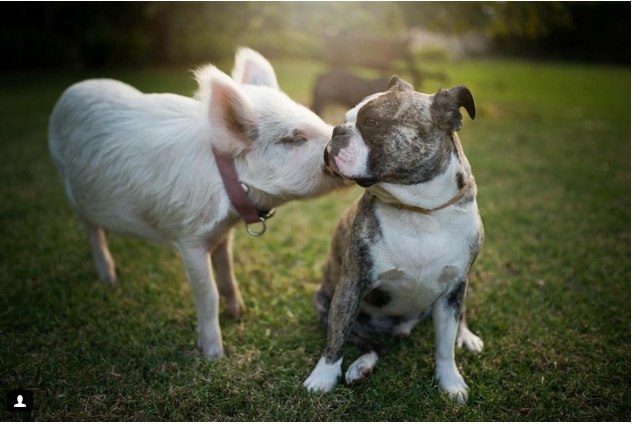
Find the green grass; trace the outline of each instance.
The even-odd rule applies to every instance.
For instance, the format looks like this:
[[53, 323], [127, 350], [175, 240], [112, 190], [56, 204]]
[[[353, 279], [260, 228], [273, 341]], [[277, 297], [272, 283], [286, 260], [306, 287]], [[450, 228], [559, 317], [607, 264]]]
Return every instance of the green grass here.
[[[192, 297], [178, 255], [169, 248], [111, 234], [110, 243], [120, 274], [120, 282], [114, 289], [97, 281], [82, 228], [67, 204], [46, 150], [47, 115], [64, 87], [80, 78], [105, 75], [123, 79], [146, 91], [171, 91], [190, 95], [195, 87], [185, 69], [111, 72], [94, 75], [75, 73], [33, 73], [4, 75], [0, 81], [0, 294], [0, 388], [7, 390], [20, 386], [34, 391], [36, 404], [32, 419], [47, 421], [166, 421], [630, 421], [630, 339], [630, 69], [508, 61], [477, 61], [451, 64], [442, 68], [451, 78], [445, 85], [464, 84], [471, 88], [479, 110], [475, 121], [465, 120], [460, 137], [478, 180], [480, 209], [486, 229], [486, 242], [474, 270], [468, 301], [470, 328], [484, 339], [486, 347], [480, 355], [457, 350], [457, 363], [471, 389], [469, 403], [461, 408], [442, 397], [433, 379], [433, 340], [431, 323], [425, 321], [407, 339], [385, 339], [385, 355], [371, 379], [358, 387], [339, 385], [332, 394], [309, 396], [300, 385], [317, 360], [325, 339], [311, 306], [333, 229], [342, 210], [360, 193], [356, 188], [304, 203], [294, 202], [279, 210], [264, 238], [254, 240], [238, 228], [235, 247], [237, 273], [248, 309], [240, 320], [221, 315], [227, 359], [208, 363], [194, 350], [195, 320]], [[308, 104], [314, 76], [323, 67], [301, 62], [276, 62], [281, 86], [295, 98]], [[3, 413], [3, 420], [20, 420], [28, 417]]]

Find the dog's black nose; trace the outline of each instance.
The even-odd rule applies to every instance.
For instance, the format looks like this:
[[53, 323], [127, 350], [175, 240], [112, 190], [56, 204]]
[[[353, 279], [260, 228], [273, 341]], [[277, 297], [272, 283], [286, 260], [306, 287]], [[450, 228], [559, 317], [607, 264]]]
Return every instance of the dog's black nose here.
[[353, 179], [358, 185], [364, 188], [367, 188], [377, 183], [376, 179], [369, 177], [365, 177], [363, 178], [357, 178]]
[[338, 125], [334, 127], [332, 135], [332, 138], [343, 135], [347, 134], [348, 132], [347, 128], [343, 125]]
[[326, 147], [324, 150], [323, 156], [324, 162], [326, 166], [329, 166], [330, 162], [329, 155]]

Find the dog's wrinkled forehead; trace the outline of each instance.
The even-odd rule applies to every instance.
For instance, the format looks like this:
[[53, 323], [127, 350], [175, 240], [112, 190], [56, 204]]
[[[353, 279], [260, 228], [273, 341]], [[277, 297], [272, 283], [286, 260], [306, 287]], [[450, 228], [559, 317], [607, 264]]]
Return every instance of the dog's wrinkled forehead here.
[[390, 122], [397, 122], [399, 126], [412, 127], [418, 127], [422, 125], [430, 123], [431, 119], [430, 108], [432, 101], [432, 96], [414, 91], [390, 91], [369, 99], [358, 109], [356, 117], [357, 123], [361, 125], [371, 125], [375, 122], [386, 124]]
[[387, 93], [379, 92], [381, 93], [376, 93], [369, 96], [364, 99], [360, 102], [353, 108], [347, 111], [345, 115], [345, 122], [348, 123], [356, 121], [356, 118], [359, 110], [365, 105], [372, 100], [378, 97], [382, 96]]
[[444, 143], [448, 135], [438, 130], [433, 120], [431, 108], [434, 96], [407, 89], [407, 91], [389, 91], [368, 98], [358, 106], [356, 110], [351, 111], [349, 118], [354, 118], [354, 122], [348, 120], [347, 126], [354, 126], [355, 142], [363, 147], [367, 153], [364, 159], [364, 172], [376, 181], [403, 184], [415, 184], [430, 180], [443, 171], [450, 160], [451, 143]]

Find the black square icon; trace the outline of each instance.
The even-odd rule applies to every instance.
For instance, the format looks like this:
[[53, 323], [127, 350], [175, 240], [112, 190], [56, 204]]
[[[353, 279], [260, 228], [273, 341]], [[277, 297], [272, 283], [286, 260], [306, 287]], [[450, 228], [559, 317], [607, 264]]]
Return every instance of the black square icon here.
[[22, 388], [18, 388], [7, 392], [6, 410], [10, 412], [16, 412], [31, 411], [33, 407], [33, 392], [26, 390]]

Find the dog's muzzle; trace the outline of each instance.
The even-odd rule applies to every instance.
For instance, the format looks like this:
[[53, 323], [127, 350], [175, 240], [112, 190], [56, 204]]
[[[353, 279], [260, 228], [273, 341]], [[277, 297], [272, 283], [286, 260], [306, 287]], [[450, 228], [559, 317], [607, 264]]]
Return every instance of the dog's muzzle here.
[[326, 146], [323, 153], [323, 158], [326, 168], [330, 169], [330, 160], [328, 151], [327, 146]]
[[350, 178], [343, 175], [340, 172], [337, 168], [335, 162], [331, 159], [330, 152], [328, 152], [327, 146], [324, 150], [323, 157], [326, 171], [336, 176], [343, 178], [347, 184], [351, 184], [355, 183], [364, 188], [374, 185], [377, 181], [375, 179], [367, 177], [363, 178]]
[[374, 178], [368, 177], [364, 177], [362, 178], [357, 178], [351, 179], [355, 182], [360, 186], [364, 188], [366, 188], [375, 185], [378, 181]]
[[333, 129], [331, 140], [329, 141], [324, 150], [324, 162], [327, 168], [332, 172], [338, 174], [338, 170], [334, 161], [333, 157], [337, 155], [338, 152], [348, 144], [348, 140], [345, 139], [350, 136], [350, 130], [342, 125], [336, 125]]
[[362, 177], [352, 178], [342, 174], [338, 168], [334, 159], [340, 150], [344, 149], [349, 144], [349, 138], [354, 131], [346, 125], [339, 125], [334, 127], [331, 140], [329, 141], [324, 150], [323, 157], [326, 168], [333, 174], [340, 176], [346, 181], [353, 182], [364, 188], [369, 187], [377, 183], [377, 179], [370, 177]]

